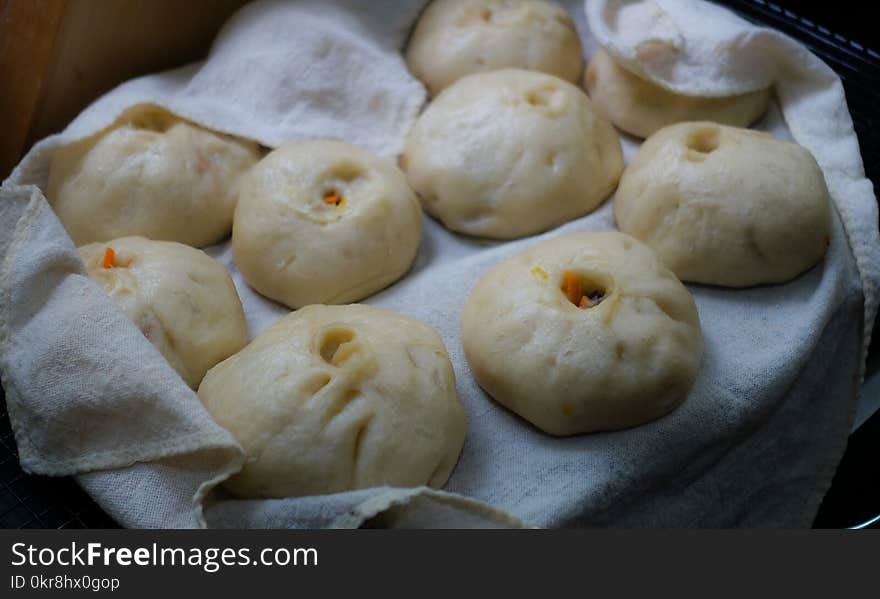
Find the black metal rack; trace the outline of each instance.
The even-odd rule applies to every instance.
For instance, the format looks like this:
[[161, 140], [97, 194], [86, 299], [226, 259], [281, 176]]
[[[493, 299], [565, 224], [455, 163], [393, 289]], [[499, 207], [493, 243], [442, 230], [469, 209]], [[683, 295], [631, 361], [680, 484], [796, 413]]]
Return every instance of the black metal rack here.
[[17, 451], [7, 412], [4, 392], [0, 408], [0, 528], [112, 528], [117, 526], [76, 483], [72, 478], [57, 478], [31, 475], [23, 472], [19, 464]]
[[[775, 28], [801, 41], [835, 70], [843, 81], [868, 176], [873, 181], [876, 195], [880, 178], [880, 130], [876, 108], [880, 105], [880, 54], [873, 49], [850, 39], [777, 4], [763, 0], [717, 0], [750, 21]], [[108, 528], [117, 526], [72, 479], [28, 475], [21, 470], [3, 395], [0, 399], [0, 528]], [[880, 467], [874, 459], [880, 446], [880, 412], [873, 417], [851, 438], [849, 447], [816, 521], [817, 526], [855, 526], [880, 512]], [[880, 341], [871, 349], [875, 356], [880, 354]]]

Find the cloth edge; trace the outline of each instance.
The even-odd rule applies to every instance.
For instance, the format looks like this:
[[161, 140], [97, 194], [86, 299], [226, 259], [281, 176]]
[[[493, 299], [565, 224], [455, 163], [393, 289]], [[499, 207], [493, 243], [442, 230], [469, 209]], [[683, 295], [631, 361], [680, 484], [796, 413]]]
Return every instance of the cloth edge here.
[[431, 498], [443, 504], [462, 509], [474, 515], [507, 527], [520, 529], [535, 528], [514, 516], [475, 499], [422, 486], [412, 489], [403, 489], [393, 488], [358, 504], [348, 513], [340, 516], [330, 523], [329, 528], [358, 528], [366, 521], [379, 515], [394, 507], [400, 507], [408, 505], [415, 499], [422, 496]]

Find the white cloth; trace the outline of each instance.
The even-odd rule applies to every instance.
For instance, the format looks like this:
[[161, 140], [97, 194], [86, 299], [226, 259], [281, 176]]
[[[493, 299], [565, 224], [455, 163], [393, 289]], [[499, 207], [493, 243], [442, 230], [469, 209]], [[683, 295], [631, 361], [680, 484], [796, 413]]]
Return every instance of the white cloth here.
[[[205, 63], [127, 82], [95, 103], [60, 134], [35, 145], [0, 191], [0, 367], [23, 467], [36, 473], [71, 474], [120, 523], [127, 526], [314, 527], [377, 524], [392, 526], [572, 526], [576, 525], [741, 526], [801, 526], [810, 523], [843, 449], [865, 357], [860, 352], [873, 319], [875, 290], [879, 263], [875, 204], [857, 153], [839, 140], [854, 137], [838, 82], [788, 40], [766, 59], [791, 64], [789, 79], [812, 84], [787, 85], [777, 73], [782, 110], [795, 137], [813, 150], [826, 172], [839, 213], [828, 255], [820, 265], [788, 284], [740, 290], [692, 286], [704, 330], [705, 353], [698, 380], [686, 403], [669, 417], [631, 430], [561, 439], [548, 437], [488, 399], [473, 382], [460, 344], [459, 317], [470, 288], [491, 265], [542, 238], [568, 231], [614, 229], [611, 204], [542, 236], [503, 244], [462, 238], [425, 219], [425, 238], [414, 268], [402, 281], [366, 301], [419, 318], [438, 328], [450, 352], [470, 426], [461, 458], [445, 490], [381, 488], [317, 497], [264, 501], [234, 501], [215, 485], [241, 465], [241, 448], [209, 419], [193, 394], [154, 349], [85, 276], [72, 244], [38, 190], [22, 184], [44, 185], [52, 149], [101, 129], [132, 103], [153, 102], [211, 128], [253, 138], [269, 146], [313, 136], [340, 138], [391, 156], [395, 154], [424, 99], [424, 89], [406, 73], [399, 51], [422, 3], [399, 0], [337, 2], [258, 2], [244, 8], [224, 27]], [[208, 250], [231, 270], [244, 304], [252, 338], [287, 311], [250, 290], [234, 267], [228, 242]], [[699, 24], [677, 29], [683, 41], [719, 20], [718, 34], [743, 24], [710, 7]], [[582, 4], [569, 2], [589, 56], [597, 47], [587, 32]], [[780, 136], [789, 134], [775, 107], [760, 125]], [[620, 45], [639, 38], [627, 25]], [[592, 22], [597, 38], [609, 43], [600, 23]], [[587, 8], [607, 17], [610, 11], [590, 1]], [[630, 158], [638, 145], [626, 137], [625, 154]]]

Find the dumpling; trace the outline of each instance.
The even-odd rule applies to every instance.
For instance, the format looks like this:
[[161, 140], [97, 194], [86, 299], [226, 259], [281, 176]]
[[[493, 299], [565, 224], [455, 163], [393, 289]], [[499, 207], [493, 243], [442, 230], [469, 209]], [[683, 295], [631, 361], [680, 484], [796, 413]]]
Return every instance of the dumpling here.
[[614, 199], [614, 212], [619, 229], [652, 247], [671, 271], [684, 281], [739, 287], [788, 281], [816, 264], [824, 256], [830, 241], [831, 212], [829, 196], [822, 172], [811, 154], [801, 146], [776, 139], [767, 133], [723, 126], [707, 122], [682, 123], [662, 129], [646, 140], [624, 173]]
[[248, 334], [243, 308], [229, 273], [222, 265], [201, 251], [175, 242], [152, 241], [141, 237], [125, 237], [108, 242], [91, 244], [78, 248], [90, 277], [104, 289], [126, 315], [157, 348], [190, 387], [196, 388], [209, 368], [238, 351], [247, 344]]
[[364, 305], [330, 306], [314, 305], [300, 309], [273, 324], [242, 351], [213, 368], [204, 379], [197, 394], [216, 421], [234, 435], [248, 455], [243, 469], [224, 484], [235, 496], [252, 498], [318, 495], [377, 486], [443, 486], [455, 466], [464, 441], [466, 426], [465, 414], [457, 395], [452, 366], [439, 335], [429, 326], [414, 319]]
[[263, 295], [294, 308], [315, 303], [342, 304], [360, 300], [386, 287], [404, 275], [415, 259], [421, 239], [422, 213], [417, 199], [399, 168], [391, 161], [349, 144], [332, 141], [307, 141], [284, 146], [272, 152], [256, 165], [242, 183], [239, 203], [235, 213], [232, 241], [235, 262], [248, 283]]
[[696, 378], [703, 349], [698, 311], [689, 292], [646, 246], [623, 233], [572, 233], [539, 243], [492, 268], [476, 285], [465, 305], [462, 320], [462, 340], [466, 358], [477, 383], [500, 403], [547, 433], [560, 436], [633, 427], [661, 417], [683, 403]]
[[408, 138], [401, 162], [411, 185], [419, 195], [426, 210], [452, 231], [476, 236], [509, 239], [535, 234], [591, 212], [613, 191], [624, 166], [619, 138], [610, 123], [598, 115], [581, 89], [559, 78], [535, 72], [510, 69], [466, 76], [440, 94], [419, 118]]
[[203, 247], [219, 242], [230, 233], [240, 175], [258, 160], [259, 150], [256, 144], [209, 131], [179, 118], [156, 106], [141, 105], [128, 111], [111, 127], [85, 140], [58, 148], [52, 156], [46, 197], [75, 243], [79, 245], [133, 235], [159, 240], [175, 241], [196, 247]]

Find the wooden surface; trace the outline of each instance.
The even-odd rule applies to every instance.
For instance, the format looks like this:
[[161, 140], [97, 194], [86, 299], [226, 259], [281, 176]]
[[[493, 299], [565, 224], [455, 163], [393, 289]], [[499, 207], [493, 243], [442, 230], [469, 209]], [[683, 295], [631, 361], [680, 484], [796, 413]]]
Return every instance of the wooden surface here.
[[127, 79], [201, 59], [207, 54], [211, 41], [226, 19], [248, 0], [0, 0], [0, 152], [0, 179], [4, 178], [35, 141], [60, 130], [90, 102]]
[[12, 167], [16, 164], [28, 138], [29, 128], [41, 99], [44, 85], [43, 67], [51, 62], [54, 42], [62, 17], [65, 2], [58, 0], [0, 0], [0, 133], [0, 179], [5, 179]]

